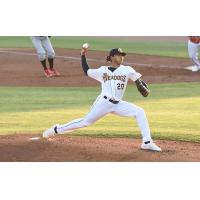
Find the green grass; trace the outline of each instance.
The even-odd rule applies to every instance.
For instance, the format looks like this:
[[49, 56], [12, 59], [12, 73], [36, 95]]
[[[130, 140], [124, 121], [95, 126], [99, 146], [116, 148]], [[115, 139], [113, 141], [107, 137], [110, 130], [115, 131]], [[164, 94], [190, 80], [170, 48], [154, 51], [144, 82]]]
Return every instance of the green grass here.
[[[59, 123], [62, 124], [74, 119], [83, 117], [89, 110], [93, 102], [101, 90], [98, 88], [45, 88], [18, 87], [0, 87], [0, 134], [40, 133], [45, 129], [55, 123]], [[132, 102], [144, 108], [147, 114], [154, 140], [155, 139], [186, 140], [184, 141], [200, 141], [200, 96], [199, 83], [179, 83], [177, 84], [154, 84], [150, 85], [151, 91], [151, 95], [147, 98], [142, 97], [133, 86], [129, 85], [125, 95], [125, 100]], [[116, 136], [132, 136], [138, 138], [140, 137], [140, 132], [134, 119], [115, 116], [110, 114], [89, 127], [76, 131], [72, 134], [81, 135]]]
[[[54, 47], [59, 48], [80, 49], [81, 45], [85, 42], [91, 43], [91, 50], [108, 51], [112, 48], [120, 47], [128, 53], [133, 53], [151, 55], [165, 56], [178, 57], [188, 57], [187, 48], [187, 44], [186, 42], [154, 41], [129, 41], [125, 39], [108, 38], [96, 37], [76, 37], [74, 36], [70, 37], [60, 36], [56, 36], [51, 39]], [[30, 37], [14, 37], [2, 36], [0, 39], [0, 48], [7, 47], [15, 47], [20, 48], [25, 47], [29, 47], [33, 48], [32, 41], [31, 43]]]

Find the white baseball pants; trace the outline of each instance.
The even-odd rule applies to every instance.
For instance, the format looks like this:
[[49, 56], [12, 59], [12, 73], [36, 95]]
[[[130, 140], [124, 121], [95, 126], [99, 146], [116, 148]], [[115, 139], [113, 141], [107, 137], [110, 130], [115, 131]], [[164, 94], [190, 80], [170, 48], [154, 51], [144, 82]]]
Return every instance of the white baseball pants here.
[[102, 96], [99, 96], [96, 100], [91, 108], [90, 112], [83, 118], [74, 120], [66, 124], [61, 125], [57, 126], [57, 130], [58, 134], [61, 134], [73, 131], [80, 128], [86, 127], [92, 124], [101, 118], [109, 113], [115, 114], [120, 116], [131, 117], [135, 118], [140, 129], [142, 136], [143, 141], [152, 141], [151, 136], [147, 118], [145, 113], [143, 109], [133, 104], [124, 101], [120, 101], [118, 104], [114, 104], [110, 102]]
[[50, 41], [48, 37], [46, 36], [33, 36], [32, 37], [31, 36], [32, 42], [35, 47], [39, 60], [42, 61], [46, 59], [46, 55], [49, 58], [53, 58], [55, 57], [55, 53]]
[[189, 40], [188, 41], [188, 53], [191, 60], [194, 66], [195, 66], [200, 69], [200, 62], [198, 58], [198, 53], [200, 45], [200, 43], [198, 44], [196, 44], [192, 42]]

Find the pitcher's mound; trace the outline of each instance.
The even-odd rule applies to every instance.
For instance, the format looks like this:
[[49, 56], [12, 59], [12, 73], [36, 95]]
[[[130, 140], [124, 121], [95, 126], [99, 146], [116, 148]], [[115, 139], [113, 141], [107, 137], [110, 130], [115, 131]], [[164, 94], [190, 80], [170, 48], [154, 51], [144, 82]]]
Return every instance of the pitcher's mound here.
[[97, 137], [75, 136], [59, 136], [49, 139], [44, 139], [39, 135], [30, 135], [26, 134], [22, 135], [18, 135], [0, 136], [0, 161], [27, 161], [31, 162], [38, 161], [106, 161], [119, 161], [144, 162], [149, 161], [153, 162], [166, 161], [200, 161], [200, 143], [183, 142], [171, 141], [157, 140], [156, 143], [162, 148], [163, 152], [155, 152], [145, 151], [140, 149], [141, 140], [132, 138], [111, 138]]

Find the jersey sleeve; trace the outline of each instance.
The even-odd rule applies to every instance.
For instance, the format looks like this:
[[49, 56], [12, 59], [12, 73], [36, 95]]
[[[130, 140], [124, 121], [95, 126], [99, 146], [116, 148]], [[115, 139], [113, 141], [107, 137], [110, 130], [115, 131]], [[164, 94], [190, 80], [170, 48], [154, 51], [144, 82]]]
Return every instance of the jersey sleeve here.
[[131, 67], [129, 67], [129, 79], [130, 79], [135, 82], [136, 80], [142, 76], [141, 74], [137, 72]]
[[102, 79], [103, 75], [103, 67], [101, 67], [97, 69], [88, 69], [87, 74], [88, 76], [100, 82], [102, 82], [103, 78]]

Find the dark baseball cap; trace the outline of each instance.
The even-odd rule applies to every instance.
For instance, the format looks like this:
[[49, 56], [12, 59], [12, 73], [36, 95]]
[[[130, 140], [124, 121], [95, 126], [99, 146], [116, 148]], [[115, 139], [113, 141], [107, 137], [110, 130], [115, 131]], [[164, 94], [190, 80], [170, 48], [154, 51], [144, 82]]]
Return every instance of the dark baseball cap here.
[[121, 50], [123, 49], [119, 48], [114, 48], [110, 50], [109, 55], [110, 56], [119, 55], [126, 56], [126, 53]]

